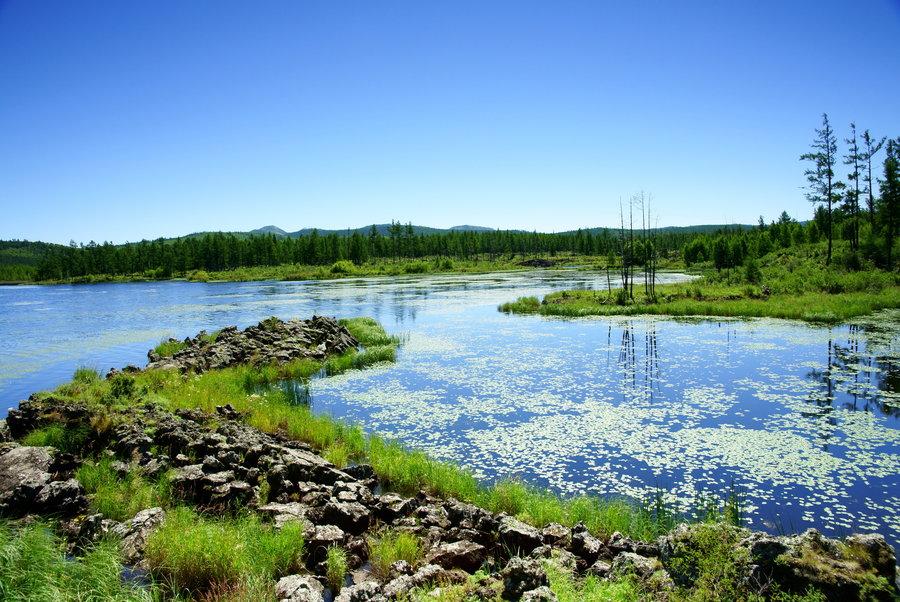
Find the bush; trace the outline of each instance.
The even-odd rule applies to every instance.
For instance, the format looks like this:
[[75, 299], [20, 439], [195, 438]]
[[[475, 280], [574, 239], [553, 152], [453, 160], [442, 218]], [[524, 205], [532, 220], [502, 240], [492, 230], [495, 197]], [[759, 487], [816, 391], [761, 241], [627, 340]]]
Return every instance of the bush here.
[[198, 282], [207, 282], [210, 280], [210, 276], [207, 271], [201, 270], [194, 270], [189, 273], [187, 277], [189, 281]]
[[353, 274], [356, 270], [355, 266], [351, 261], [347, 260], [341, 260], [332, 264], [330, 271], [331, 274]]
[[76, 477], [91, 497], [93, 507], [107, 518], [122, 521], [130, 518], [143, 509], [158, 506], [168, 506], [171, 502], [171, 493], [167, 474], [155, 481], [150, 481], [141, 476], [139, 469], [134, 467], [124, 475], [120, 475], [112, 466], [112, 459], [104, 458], [97, 462], [86, 461], [77, 470]]
[[756, 259], [750, 258], [744, 262], [744, 279], [749, 283], [754, 284], [758, 284], [763, 277]]
[[22, 444], [26, 446], [51, 446], [62, 452], [76, 454], [81, 452], [88, 438], [88, 430], [87, 425], [70, 426], [68, 427], [58, 423], [54, 423], [42, 428], [37, 429], [29, 433], [22, 438]]
[[418, 274], [425, 273], [429, 272], [429, 265], [424, 262], [412, 262], [414, 263], [409, 263], [404, 266], [403, 271], [408, 274]]

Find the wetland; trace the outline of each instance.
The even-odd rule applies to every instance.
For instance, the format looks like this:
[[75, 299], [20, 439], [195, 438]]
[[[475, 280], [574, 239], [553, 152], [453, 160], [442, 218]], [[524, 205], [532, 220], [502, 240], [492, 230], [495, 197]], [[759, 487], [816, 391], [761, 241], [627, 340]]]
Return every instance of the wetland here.
[[[79, 365], [102, 369], [146, 362], [145, 351], [171, 335], [178, 338], [231, 324], [243, 327], [271, 316], [368, 315], [405, 340], [394, 362], [311, 382], [304, 399], [314, 411], [327, 413], [469, 468], [486, 480], [515, 476], [565, 494], [628, 495], [644, 498], [662, 490], [672, 503], [687, 507], [705, 496], [722, 496], [734, 487], [743, 492], [747, 526], [775, 533], [801, 531], [811, 525], [831, 535], [878, 531], [896, 546], [900, 539], [900, 401], [899, 314], [892, 310], [829, 327], [772, 319], [617, 317], [567, 318], [505, 315], [496, 306], [513, 298], [576, 288], [604, 289], [606, 275], [566, 270], [500, 274], [427, 276], [311, 282], [200, 283], [175, 282], [0, 288], [0, 397], [10, 408], [36, 390], [50, 389], [69, 379]], [[674, 282], [691, 278], [675, 274], [662, 276]]]

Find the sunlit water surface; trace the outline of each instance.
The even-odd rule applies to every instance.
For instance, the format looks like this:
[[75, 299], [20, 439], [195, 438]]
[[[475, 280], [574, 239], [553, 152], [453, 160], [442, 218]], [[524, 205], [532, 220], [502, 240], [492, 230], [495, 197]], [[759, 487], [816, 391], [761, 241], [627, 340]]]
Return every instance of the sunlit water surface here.
[[895, 545], [900, 541], [900, 354], [900, 312], [889, 312], [849, 325], [822, 329], [780, 320], [673, 320], [657, 318], [552, 319], [503, 315], [495, 309], [500, 302], [570, 287], [606, 288], [606, 275], [551, 271], [522, 274], [371, 279], [302, 283], [168, 283], [46, 287], [0, 287], [0, 398], [8, 408], [31, 393], [67, 381], [76, 367], [86, 365], [103, 370], [131, 363], [144, 365], [146, 350], [168, 336], [182, 337], [232, 324], [244, 327], [272, 315], [287, 317], [370, 315], [406, 340], [396, 363], [315, 381], [310, 388], [313, 408], [352, 420], [440, 457], [466, 465], [486, 479], [516, 475], [563, 492], [645, 496], [663, 487], [676, 502], [687, 505], [702, 495], [723, 495], [733, 485], [747, 492], [747, 523], [775, 532], [801, 530], [811, 525], [836, 536], [854, 531], [880, 531]]

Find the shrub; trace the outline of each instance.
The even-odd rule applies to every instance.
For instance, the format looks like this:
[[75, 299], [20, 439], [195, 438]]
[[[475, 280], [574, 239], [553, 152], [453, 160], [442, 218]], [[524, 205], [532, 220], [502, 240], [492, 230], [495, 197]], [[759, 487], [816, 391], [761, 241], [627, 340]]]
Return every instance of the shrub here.
[[429, 265], [424, 262], [414, 262], [404, 265], [403, 271], [408, 274], [418, 274], [425, 273], [429, 272]]
[[330, 271], [331, 274], [353, 274], [356, 270], [356, 269], [352, 261], [346, 260], [341, 260], [332, 264]]
[[189, 281], [200, 282], [208, 282], [210, 279], [210, 275], [206, 271], [202, 270], [194, 270], [189, 273], [187, 277]]
[[135, 466], [124, 475], [120, 475], [113, 467], [111, 458], [104, 458], [97, 462], [87, 460], [77, 470], [76, 477], [91, 497], [93, 507], [107, 518], [122, 521], [130, 518], [143, 509], [156, 506], [169, 506], [171, 502], [171, 492], [167, 474], [154, 481], [146, 480]]

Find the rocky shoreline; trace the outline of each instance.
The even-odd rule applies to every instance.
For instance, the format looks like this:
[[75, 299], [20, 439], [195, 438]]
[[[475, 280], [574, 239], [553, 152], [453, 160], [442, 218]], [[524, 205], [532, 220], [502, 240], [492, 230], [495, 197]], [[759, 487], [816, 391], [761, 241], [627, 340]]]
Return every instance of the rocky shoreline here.
[[[829, 600], [898, 599], [895, 551], [877, 534], [851, 535], [841, 540], [826, 538], [813, 529], [799, 535], [775, 536], [724, 525], [683, 525], [654, 541], [635, 541], [619, 533], [591, 534], [582, 522], [571, 527], [553, 523], [537, 526], [454, 499], [438, 499], [424, 490], [411, 497], [384, 491], [375, 471], [365, 463], [340, 469], [304, 443], [260, 431], [245, 424], [242, 415], [229, 405], [217, 406], [213, 414], [191, 409], [170, 411], [151, 401], [120, 410], [106, 429], [96, 429], [100, 416], [86, 405], [34, 395], [8, 414], [0, 446], [0, 515], [18, 521], [34, 515], [55, 517], [73, 555], [109, 534], [119, 537], [125, 563], [152, 572], [144, 556], [146, 543], [168, 515], [164, 508], [145, 508], [129, 520], [115, 521], [91, 510], [89, 498], [73, 471], [89, 457], [108, 457], [123, 475], [134, 469], [151, 479], [166, 474], [176, 500], [210, 514], [253, 513], [278, 528], [299, 520], [305, 538], [305, 571], [285, 576], [273, 584], [279, 600], [289, 601], [376, 601], [402, 598], [415, 588], [441, 589], [466, 582], [473, 599], [557, 600], [547, 578], [548, 562], [579, 579], [590, 576], [605, 580], [634, 579], [661, 601], [700, 578], [696, 561], [711, 537], [747, 562], [740, 568], [746, 592], [765, 596], [778, 592], [804, 593], [813, 587]], [[241, 331], [225, 329], [214, 345], [191, 339], [173, 366], [151, 356], [151, 367], [191, 371], [211, 369], [230, 358], [270, 357], [243, 351], [281, 327], [272, 322], [242, 337], [255, 343], [236, 344]], [[415, 566], [402, 560], [393, 564], [388, 575], [368, 570], [372, 543], [388, 529], [409, 532], [421, 540], [424, 556]], [[59, 452], [51, 447], [28, 447], [15, 442], [30, 432], [53, 424], [70, 429], [87, 429], [89, 436], [78, 455]], [[348, 585], [338, 593], [328, 589], [326, 553], [334, 545], [346, 551], [349, 572]], [[341, 346], [311, 339], [296, 348], [331, 353]], [[342, 334], [333, 328], [329, 340], [356, 346]], [[286, 345], [273, 344], [276, 361]], [[299, 331], [292, 326], [284, 326], [282, 333]], [[331, 324], [323, 322], [314, 327], [327, 330]]]

